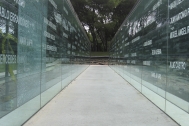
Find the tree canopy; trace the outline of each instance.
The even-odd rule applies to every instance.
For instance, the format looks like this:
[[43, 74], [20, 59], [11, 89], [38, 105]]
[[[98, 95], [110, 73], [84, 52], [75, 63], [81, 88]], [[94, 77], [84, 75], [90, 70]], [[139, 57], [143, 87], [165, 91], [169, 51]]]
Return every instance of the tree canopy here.
[[70, 0], [82, 24], [85, 28], [89, 28], [86, 31], [88, 36], [91, 41], [91, 47], [92, 51], [107, 51], [108, 49], [108, 45], [120, 26], [133, 7], [137, 0]]

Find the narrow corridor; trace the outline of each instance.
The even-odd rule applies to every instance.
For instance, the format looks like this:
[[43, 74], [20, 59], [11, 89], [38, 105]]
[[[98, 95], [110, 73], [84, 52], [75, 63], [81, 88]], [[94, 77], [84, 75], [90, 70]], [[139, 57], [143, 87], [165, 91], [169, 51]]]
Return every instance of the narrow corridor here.
[[116, 73], [108, 66], [98, 66], [93, 65], [90, 66], [66, 88], [59, 94], [53, 99], [43, 108], [27, 122], [24, 126], [179, 126], [163, 112], [153, 104], [139, 92]]

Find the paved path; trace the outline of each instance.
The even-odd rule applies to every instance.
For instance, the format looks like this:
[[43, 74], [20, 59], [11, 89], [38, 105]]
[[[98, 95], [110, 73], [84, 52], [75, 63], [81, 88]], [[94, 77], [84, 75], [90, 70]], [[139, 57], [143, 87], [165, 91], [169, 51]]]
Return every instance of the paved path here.
[[165, 114], [149, 101], [142, 95], [130, 85], [126, 82], [110, 68], [107, 66], [90, 66], [87, 70], [80, 75], [77, 79], [59, 94], [40, 111], [23, 126], [179, 126], [173, 121]]

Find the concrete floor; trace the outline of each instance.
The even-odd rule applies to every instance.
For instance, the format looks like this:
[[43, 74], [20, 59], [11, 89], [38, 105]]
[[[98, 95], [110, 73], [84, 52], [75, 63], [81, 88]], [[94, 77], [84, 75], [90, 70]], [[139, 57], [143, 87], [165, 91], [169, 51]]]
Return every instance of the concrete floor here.
[[179, 126], [165, 114], [130, 85], [117, 74], [113, 70], [107, 66], [91, 66], [84, 72], [73, 82], [42, 109], [23, 126]]

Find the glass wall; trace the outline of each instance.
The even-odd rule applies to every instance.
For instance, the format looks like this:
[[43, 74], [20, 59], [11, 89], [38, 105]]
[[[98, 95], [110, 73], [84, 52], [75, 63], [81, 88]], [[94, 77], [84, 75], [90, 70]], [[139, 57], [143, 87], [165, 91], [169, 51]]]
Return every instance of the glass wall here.
[[110, 55], [110, 67], [116, 71], [138, 90], [165, 112], [182, 125], [189, 125], [189, 66], [189, 42], [188, 44], [189, 36], [188, 37], [189, 29], [189, 0], [146, 0], [144, 1], [140, 0], [130, 14], [125, 20], [113, 39], [111, 44]]
[[69, 0], [0, 0], [0, 125], [5, 126], [18, 126], [24, 123], [28, 119], [64, 88], [83, 71], [88, 67], [88, 58], [90, 54], [90, 46], [89, 41], [79, 21]]

